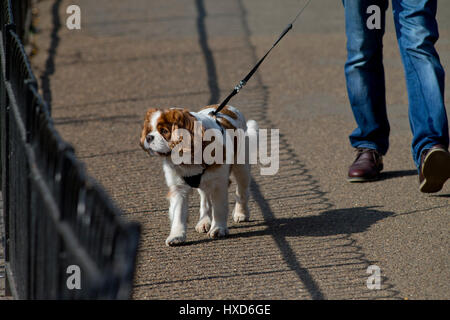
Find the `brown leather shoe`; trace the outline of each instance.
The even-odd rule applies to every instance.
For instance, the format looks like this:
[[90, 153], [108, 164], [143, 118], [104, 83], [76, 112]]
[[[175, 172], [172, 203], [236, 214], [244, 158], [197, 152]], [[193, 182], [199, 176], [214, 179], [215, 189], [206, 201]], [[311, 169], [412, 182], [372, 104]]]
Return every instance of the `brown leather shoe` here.
[[354, 162], [349, 168], [348, 176], [347, 181], [352, 182], [363, 182], [372, 181], [378, 179], [380, 173], [383, 168], [383, 164], [382, 157], [375, 149], [361, 148], [357, 148], [357, 156]]
[[440, 191], [445, 183], [450, 177], [450, 154], [444, 146], [438, 144], [429, 149], [422, 151], [421, 162], [419, 173], [419, 184], [420, 182], [419, 190], [424, 193], [432, 193]]

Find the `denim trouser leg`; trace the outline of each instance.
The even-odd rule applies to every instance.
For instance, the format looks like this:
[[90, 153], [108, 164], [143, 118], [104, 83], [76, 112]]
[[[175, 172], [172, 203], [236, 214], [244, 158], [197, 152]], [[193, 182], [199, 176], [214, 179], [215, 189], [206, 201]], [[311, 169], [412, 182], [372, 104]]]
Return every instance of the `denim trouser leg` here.
[[[383, 47], [382, 40], [385, 28], [385, 12], [388, 6], [388, 0], [343, 0], [345, 11], [347, 46], [347, 59], [345, 70], [348, 94], [351, 106], [357, 126], [350, 136], [350, 142], [353, 147], [365, 147], [376, 149], [383, 155], [387, 152], [389, 144], [389, 133], [390, 129], [386, 113], [385, 84], [382, 49]], [[368, 29], [366, 20], [371, 16], [371, 12], [367, 13], [367, 8], [372, 5], [376, 5], [380, 8], [381, 24], [381, 29]]]
[[416, 166], [420, 166], [420, 156], [422, 151], [438, 143], [448, 147], [449, 141], [448, 121], [444, 104], [444, 86], [445, 74], [434, 46], [439, 36], [436, 18], [437, 0], [393, 0], [394, 19], [400, 51], [405, 71], [409, 103], [409, 117], [411, 129], [413, 134], [412, 149], [413, 156]]

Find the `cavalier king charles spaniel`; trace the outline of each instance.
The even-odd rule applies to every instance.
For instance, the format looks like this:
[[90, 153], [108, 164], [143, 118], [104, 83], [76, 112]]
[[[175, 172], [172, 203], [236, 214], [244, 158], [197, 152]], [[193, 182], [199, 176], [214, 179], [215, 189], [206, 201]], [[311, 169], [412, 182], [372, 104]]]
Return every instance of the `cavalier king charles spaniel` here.
[[[212, 105], [204, 108], [198, 112], [191, 112], [185, 109], [178, 108], [160, 109], [149, 109], [146, 114], [140, 140], [140, 145], [149, 155], [163, 157], [163, 168], [166, 182], [169, 188], [168, 198], [170, 203], [169, 212], [171, 224], [170, 233], [166, 241], [166, 246], [180, 245], [186, 241], [186, 235], [188, 212], [188, 201], [189, 195], [193, 188], [197, 188], [200, 198], [200, 217], [195, 229], [198, 233], [207, 233], [210, 238], [225, 237], [228, 233], [227, 223], [228, 209], [228, 190], [231, 176], [236, 183], [236, 201], [232, 215], [234, 221], [238, 223], [249, 220], [249, 213], [248, 204], [250, 188], [250, 163], [247, 153], [244, 160], [239, 161], [235, 134], [231, 140], [227, 137], [228, 132], [239, 131], [245, 135], [249, 141], [257, 136], [258, 126], [254, 120], [246, 121], [241, 112], [232, 106], [227, 106], [218, 113], [214, 115], [217, 105]], [[244, 152], [248, 152], [248, 143], [244, 143]], [[208, 130], [212, 130], [209, 134], [209, 138], [206, 137]], [[216, 148], [211, 148], [213, 141]], [[209, 160], [206, 158], [209, 150]], [[232, 140], [232, 145], [228, 144]]]

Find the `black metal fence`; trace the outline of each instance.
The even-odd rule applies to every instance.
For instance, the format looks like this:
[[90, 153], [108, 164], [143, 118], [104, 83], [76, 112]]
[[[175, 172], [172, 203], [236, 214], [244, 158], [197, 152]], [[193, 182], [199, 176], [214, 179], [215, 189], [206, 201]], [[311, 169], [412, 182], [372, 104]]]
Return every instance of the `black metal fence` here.
[[115, 207], [102, 188], [86, 173], [82, 164], [76, 159], [72, 147], [63, 140], [55, 129], [47, 106], [38, 93], [37, 84], [22, 42], [26, 32], [25, 19], [28, 13], [29, 0], [0, 0], [0, 49], [1, 61], [0, 84], [1, 184], [3, 196], [6, 273], [11, 293], [18, 299], [128, 299], [131, 293], [139, 235], [139, 225], [123, 220], [119, 209]]

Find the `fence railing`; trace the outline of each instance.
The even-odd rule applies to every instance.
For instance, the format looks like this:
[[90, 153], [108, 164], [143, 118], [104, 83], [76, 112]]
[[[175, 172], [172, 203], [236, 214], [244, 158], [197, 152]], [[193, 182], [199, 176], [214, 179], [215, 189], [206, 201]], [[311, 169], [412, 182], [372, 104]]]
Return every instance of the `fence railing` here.
[[3, 196], [6, 273], [10, 291], [18, 299], [128, 299], [131, 292], [140, 231], [138, 224], [125, 221], [121, 216], [120, 210], [114, 205], [100, 185], [87, 175], [82, 163], [78, 161], [71, 146], [63, 140], [55, 129], [48, 107], [38, 93], [37, 84], [22, 42], [26, 31], [23, 23], [29, 0], [0, 0], [0, 54], [1, 58], [0, 89], [1, 184]]

